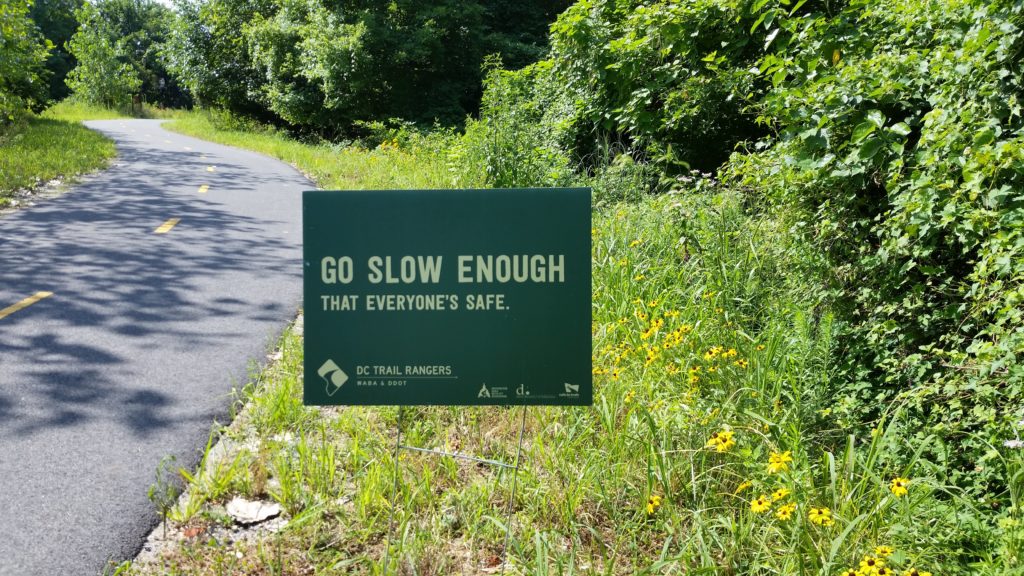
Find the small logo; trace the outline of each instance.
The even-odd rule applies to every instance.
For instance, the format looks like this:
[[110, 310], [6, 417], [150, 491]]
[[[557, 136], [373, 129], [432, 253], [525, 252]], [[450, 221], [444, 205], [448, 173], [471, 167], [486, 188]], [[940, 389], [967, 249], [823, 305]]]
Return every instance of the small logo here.
[[579, 391], [580, 385], [575, 385], [568, 383], [564, 383], [565, 393], [567, 395], [578, 395]]
[[520, 384], [516, 389], [516, 396], [519, 397], [530, 396], [530, 390], [526, 389], [524, 384]]
[[490, 398], [491, 396], [490, 392], [485, 383], [484, 383], [478, 393], [478, 398]]
[[328, 396], [332, 396], [343, 385], [348, 381], [348, 376], [333, 360], [329, 359], [318, 369], [318, 375], [326, 382], [326, 392]]

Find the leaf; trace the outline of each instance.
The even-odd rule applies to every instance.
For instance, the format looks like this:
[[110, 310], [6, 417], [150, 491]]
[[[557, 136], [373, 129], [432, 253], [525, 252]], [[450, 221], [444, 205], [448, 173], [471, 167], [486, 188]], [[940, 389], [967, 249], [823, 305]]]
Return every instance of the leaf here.
[[856, 143], [862, 141], [873, 133], [877, 127], [873, 122], [865, 121], [856, 126], [853, 131], [851, 138], [851, 142]]
[[868, 122], [870, 122], [878, 128], [883, 128], [886, 118], [884, 114], [879, 110], [873, 109], [868, 111], [866, 117]]
[[977, 148], [985, 146], [992, 143], [995, 139], [995, 134], [991, 127], [987, 127], [978, 131], [974, 136], [973, 143], [973, 147]]
[[904, 122], [900, 122], [895, 124], [889, 128], [889, 131], [895, 134], [900, 136], [905, 137], [910, 134], [911, 130], [910, 126]]
[[857, 153], [858, 157], [862, 160], [870, 160], [881, 150], [885, 143], [884, 139], [873, 137], [865, 141], [860, 147]]

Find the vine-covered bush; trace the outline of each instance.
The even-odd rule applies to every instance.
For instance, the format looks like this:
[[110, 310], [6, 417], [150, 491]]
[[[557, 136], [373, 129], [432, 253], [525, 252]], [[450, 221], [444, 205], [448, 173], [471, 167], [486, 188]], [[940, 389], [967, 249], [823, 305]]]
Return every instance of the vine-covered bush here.
[[582, 0], [565, 12], [552, 28], [550, 60], [520, 71], [491, 73], [481, 122], [471, 125], [459, 151], [474, 160], [496, 185], [554, 184], [565, 180], [565, 169], [576, 169], [576, 178], [601, 183], [609, 168], [646, 164], [659, 168], [662, 190], [688, 186], [692, 166], [719, 170], [725, 186], [744, 193], [749, 211], [774, 215], [827, 260], [829, 273], [820, 277], [813, 317], [829, 310], [837, 317], [833, 375], [824, 385], [835, 400], [827, 415], [843, 428], [868, 432], [884, 409], [897, 403], [911, 412], [903, 434], [917, 440], [936, 435], [925, 455], [946, 464], [949, 480], [1002, 510], [1009, 501], [1002, 458], [1024, 411], [1024, 190], [1021, 99], [1024, 9], [1019, 2], [975, 0], [703, 0], [685, 3]]
[[838, 395], [835, 412], [844, 422], [866, 425], [887, 404], [899, 400], [913, 406], [917, 419], [907, 434], [921, 438], [934, 433], [960, 448], [950, 456], [953, 480], [999, 505], [1006, 488], [999, 456], [1004, 441], [1014, 437], [1011, 425], [1024, 417], [1024, 370], [1018, 360], [1024, 349], [1024, 150], [1021, 138], [1021, 4], [1013, 2], [957, 1], [854, 0], [836, 17], [821, 13], [797, 17], [780, 5], [770, 9], [782, 49], [763, 57], [758, 70], [774, 87], [758, 106], [760, 121], [773, 128], [773, 135], [757, 143], [765, 151], [735, 156], [726, 172], [752, 195], [784, 210], [799, 209], [804, 225], [796, 229], [829, 255], [835, 266], [834, 302], [841, 308], [847, 325], [837, 357], [842, 369], [830, 385]]

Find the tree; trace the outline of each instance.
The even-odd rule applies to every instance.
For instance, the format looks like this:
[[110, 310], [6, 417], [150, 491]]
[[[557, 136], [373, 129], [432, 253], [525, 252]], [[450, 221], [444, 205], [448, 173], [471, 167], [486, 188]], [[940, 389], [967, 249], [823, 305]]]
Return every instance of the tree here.
[[0, 122], [12, 121], [18, 113], [27, 107], [37, 109], [42, 107], [47, 100], [44, 64], [52, 44], [43, 38], [29, 17], [30, 2], [22, 0], [0, 0]]
[[67, 85], [78, 95], [88, 101], [105, 106], [114, 107], [126, 105], [131, 95], [141, 87], [142, 81], [129, 62], [123, 39], [117, 40], [113, 29], [93, 4], [86, 2], [75, 13], [81, 26], [69, 43], [70, 50], [77, 60], [77, 65], [68, 76]]
[[49, 72], [49, 99], [60, 100], [69, 95], [70, 91], [65, 83], [66, 75], [76, 66], [76, 61], [67, 49], [67, 44], [78, 28], [78, 22], [75, 17], [75, 12], [83, 4], [85, 0], [35, 0], [30, 13], [32, 19], [44, 37], [52, 43], [53, 47], [46, 61], [46, 68]]
[[122, 42], [125, 58], [140, 80], [139, 94], [148, 102], [169, 106], [181, 107], [190, 104], [189, 96], [179, 86], [172, 74], [167, 69], [164, 47], [172, 31], [175, 15], [171, 9], [153, 0], [98, 0], [94, 3], [113, 35], [110, 40]]

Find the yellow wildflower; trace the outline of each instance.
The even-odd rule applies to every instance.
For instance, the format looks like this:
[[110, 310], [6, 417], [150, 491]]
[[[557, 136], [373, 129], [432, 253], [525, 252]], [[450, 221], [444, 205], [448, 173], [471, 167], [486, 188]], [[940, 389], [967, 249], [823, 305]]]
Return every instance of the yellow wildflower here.
[[866, 556], [860, 563], [860, 571], [862, 575], [869, 576], [874, 576], [878, 574], [879, 569], [885, 566], [885, 559], [872, 556]]
[[772, 500], [777, 501], [781, 500], [788, 496], [791, 493], [790, 490], [784, 487], [781, 487], [775, 491], [772, 495]]
[[839, 575], [842, 576], [860, 576], [860, 575], [856, 570], [852, 569], [849, 569], [844, 571]]
[[764, 345], [757, 345], [754, 349], [758, 351], [762, 351], [766, 348], [765, 347]]
[[733, 440], [734, 432], [730, 430], [723, 430], [718, 432], [713, 433], [711, 437], [706, 444], [707, 447], [712, 447], [716, 449], [716, 451], [721, 453], [727, 451], [737, 443]]
[[661, 506], [661, 496], [653, 494], [649, 497], [646, 508], [648, 515], [653, 515], [657, 509]]
[[874, 554], [879, 557], [886, 558], [890, 556], [894, 553], [894, 549], [888, 546], [881, 545], [874, 548]]
[[642, 242], [638, 239], [631, 241], [629, 245], [631, 248], [639, 246], [641, 243]]
[[791, 454], [791, 451], [786, 451], [782, 453], [778, 453], [772, 452], [769, 458], [768, 471], [770, 473], [779, 473], [788, 470], [788, 463], [793, 461]]
[[733, 364], [741, 368], [747, 368], [748, 364], [748, 361], [744, 359], [737, 359], [737, 360], [733, 362]]
[[932, 573], [927, 571], [922, 571], [915, 568], [912, 568], [904, 572], [904, 576], [932, 576]]
[[647, 303], [648, 307], [652, 308], [657, 307], [659, 303], [658, 300], [652, 300]]
[[624, 398], [624, 404], [628, 404], [632, 403], [635, 397], [635, 391], [633, 390], [629, 390], [626, 394]]
[[767, 495], [763, 495], [753, 500], [750, 504], [750, 508], [753, 512], [758, 513], [763, 513], [771, 508], [771, 501]]
[[737, 355], [737, 351], [733, 348], [730, 348], [721, 355], [726, 358], [733, 357]]
[[908, 494], [908, 486], [911, 480], [901, 477], [897, 477], [892, 479], [890, 486], [890, 490], [895, 496], [900, 497], [904, 496]]
[[808, 518], [811, 522], [819, 525], [828, 526], [832, 525], [834, 521], [832, 517], [830, 509], [826, 507], [820, 508], [811, 508], [808, 515]]
[[776, 512], [775, 515], [779, 520], [789, 520], [796, 508], [796, 503], [792, 503], [782, 505]]
[[639, 274], [634, 277], [634, 281], [638, 282], [643, 280], [645, 279], [645, 275], [643, 274]]
[[752, 486], [752, 482], [748, 480], [745, 480], [735, 489], [734, 494], [738, 494], [748, 489]]

